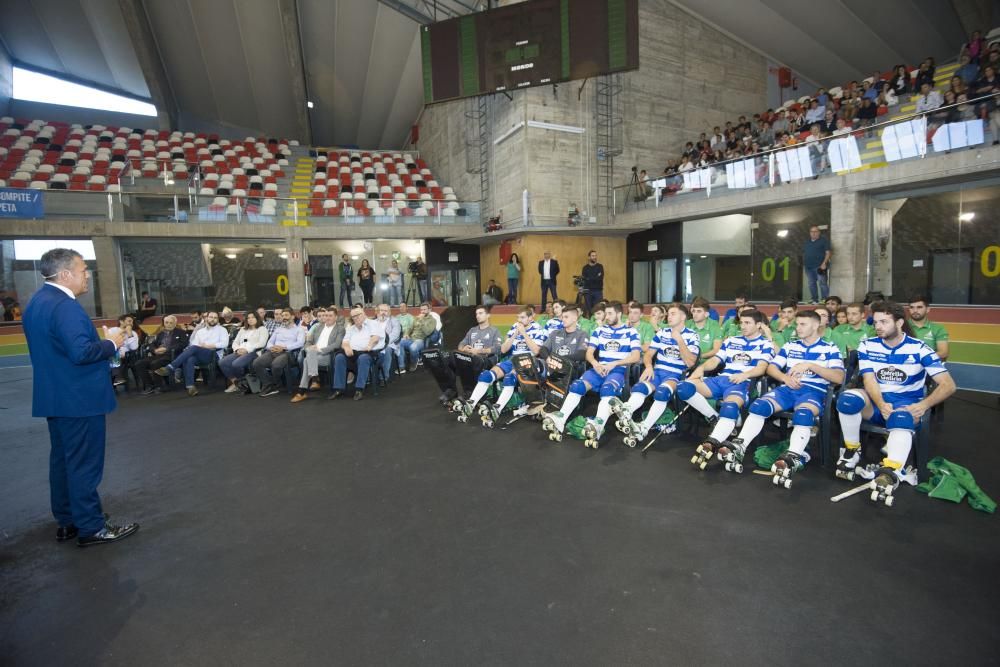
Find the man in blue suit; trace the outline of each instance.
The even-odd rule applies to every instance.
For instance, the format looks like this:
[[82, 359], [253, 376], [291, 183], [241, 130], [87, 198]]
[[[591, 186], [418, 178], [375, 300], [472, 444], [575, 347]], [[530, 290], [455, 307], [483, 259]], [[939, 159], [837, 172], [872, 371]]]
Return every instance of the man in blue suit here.
[[80, 547], [114, 542], [138, 531], [138, 524], [112, 525], [103, 512], [97, 489], [103, 476], [105, 452], [105, 416], [117, 406], [110, 378], [109, 361], [125, 341], [122, 333], [109, 334], [103, 341], [99, 338], [90, 319], [75, 297], [89, 290], [90, 275], [81, 255], [74, 250], [58, 248], [45, 252], [40, 261], [40, 270], [46, 282], [32, 297], [24, 312], [23, 325], [33, 369], [33, 416], [47, 418], [50, 440], [50, 489], [52, 512], [59, 526], [56, 535], [58, 542], [76, 538]]

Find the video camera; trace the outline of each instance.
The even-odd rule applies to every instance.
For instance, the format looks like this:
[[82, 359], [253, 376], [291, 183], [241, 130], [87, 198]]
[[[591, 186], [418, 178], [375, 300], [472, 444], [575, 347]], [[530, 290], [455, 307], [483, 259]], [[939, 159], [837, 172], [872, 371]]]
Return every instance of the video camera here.
[[577, 275], [573, 275], [573, 283], [575, 287], [576, 287], [578, 291], [583, 291], [586, 289], [585, 286], [584, 277]]

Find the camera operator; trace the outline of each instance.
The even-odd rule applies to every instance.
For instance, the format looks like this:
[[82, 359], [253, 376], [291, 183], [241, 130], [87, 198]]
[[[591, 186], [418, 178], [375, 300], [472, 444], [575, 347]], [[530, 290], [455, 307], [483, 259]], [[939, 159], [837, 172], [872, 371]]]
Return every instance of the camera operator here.
[[[641, 202], [647, 200], [651, 193], [649, 185], [648, 178], [646, 170], [641, 170], [637, 177], [637, 183], [635, 199], [636, 202]], [[633, 175], [637, 171], [637, 166], [633, 166], [632, 169]]]
[[604, 266], [597, 262], [597, 251], [591, 250], [588, 254], [588, 262], [581, 270], [586, 307], [590, 311], [595, 304], [603, 300]]

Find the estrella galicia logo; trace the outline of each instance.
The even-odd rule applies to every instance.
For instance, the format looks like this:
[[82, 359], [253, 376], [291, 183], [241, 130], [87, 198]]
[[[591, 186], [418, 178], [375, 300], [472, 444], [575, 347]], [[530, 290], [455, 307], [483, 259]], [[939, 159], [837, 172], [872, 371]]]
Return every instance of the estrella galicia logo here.
[[616, 340], [608, 340], [605, 344], [605, 349], [609, 352], [617, 352], [620, 347], [620, 343]]
[[738, 364], [749, 365], [751, 362], [751, 355], [744, 351], [737, 351], [733, 356], [733, 360], [734, 364]]
[[893, 384], [900, 385], [905, 384], [908, 378], [907, 374], [902, 370], [892, 366], [887, 366], [879, 369], [876, 373], [876, 377], [880, 384]]

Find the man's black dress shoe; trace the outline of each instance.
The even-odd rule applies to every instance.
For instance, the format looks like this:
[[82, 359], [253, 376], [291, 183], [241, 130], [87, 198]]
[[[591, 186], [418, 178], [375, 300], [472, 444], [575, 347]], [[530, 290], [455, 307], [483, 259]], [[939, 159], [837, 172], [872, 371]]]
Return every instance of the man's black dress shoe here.
[[336, 390], [335, 390], [326, 398], [329, 400], [334, 400], [340, 397], [343, 393], [342, 391]]
[[76, 538], [78, 535], [78, 530], [75, 525], [71, 524], [66, 526], [59, 526], [56, 533], [56, 538], [57, 542], [64, 542]]
[[110, 543], [123, 539], [136, 532], [139, 528], [139, 524], [135, 523], [131, 523], [120, 526], [116, 526], [111, 524], [106, 524], [104, 528], [93, 535], [86, 537], [79, 537], [77, 543], [79, 547], [85, 547]]

